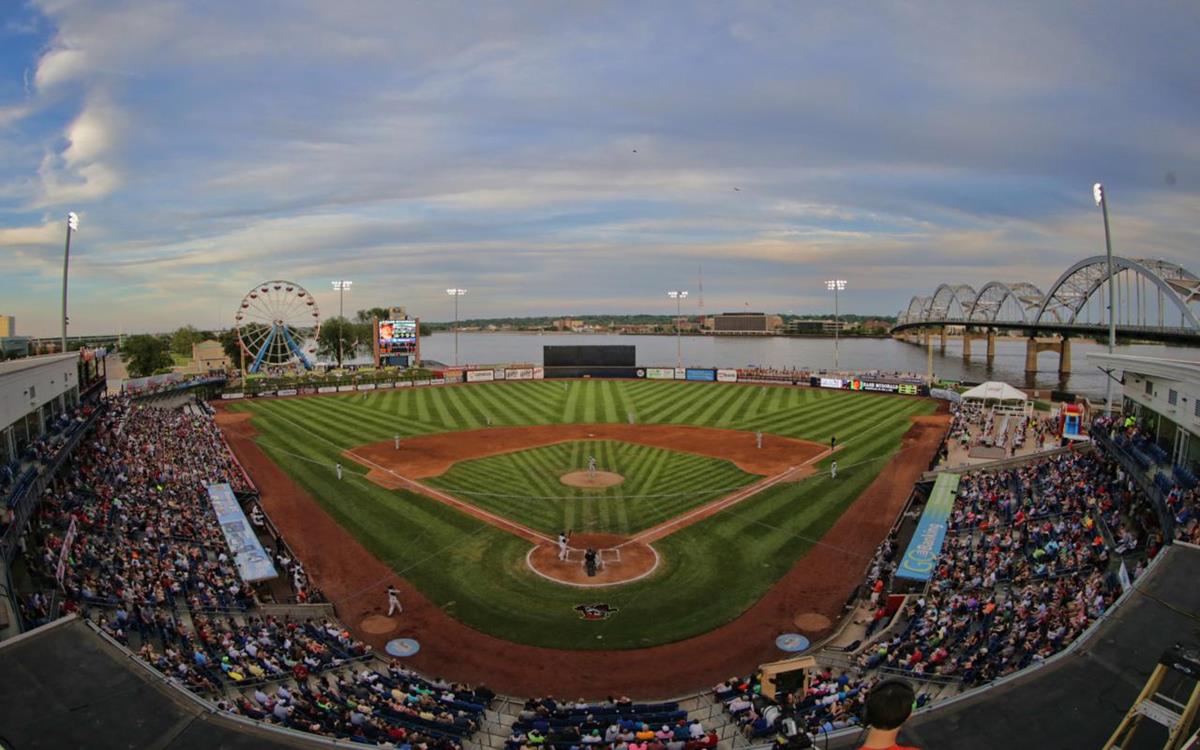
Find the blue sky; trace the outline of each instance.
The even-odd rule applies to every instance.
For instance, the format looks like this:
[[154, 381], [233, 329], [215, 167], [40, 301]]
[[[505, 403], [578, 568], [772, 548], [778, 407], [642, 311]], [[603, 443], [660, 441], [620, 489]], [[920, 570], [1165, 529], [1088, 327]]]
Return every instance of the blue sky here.
[[81, 332], [228, 325], [242, 295], [261, 280], [287, 277], [314, 291], [325, 313], [337, 308], [329, 279], [354, 279], [347, 308], [400, 303], [427, 320], [450, 317], [446, 286], [466, 287], [463, 316], [672, 311], [664, 290], [694, 287], [703, 264], [706, 308], [817, 312], [832, 308], [821, 279], [848, 278], [842, 310], [892, 314], [940, 282], [1031, 281], [1045, 289], [1074, 260], [1103, 251], [1102, 225], [1089, 188], [1097, 178], [1108, 185], [1116, 253], [1173, 260], [1200, 272], [1200, 67], [1196, 63], [1200, 5], [1193, 3], [740, 3], [186, 2], [164, 0], [0, 2], [0, 313], [16, 315], [22, 333], [57, 332], [64, 215], [74, 209], [83, 224], [71, 247], [72, 331]]

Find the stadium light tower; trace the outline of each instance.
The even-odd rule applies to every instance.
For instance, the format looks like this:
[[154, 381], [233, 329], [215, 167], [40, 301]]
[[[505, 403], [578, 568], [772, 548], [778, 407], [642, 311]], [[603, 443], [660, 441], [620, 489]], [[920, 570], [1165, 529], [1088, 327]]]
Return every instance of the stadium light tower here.
[[681, 304], [683, 299], [687, 298], [689, 292], [685, 291], [668, 291], [667, 294], [669, 298], [677, 300], [677, 313], [675, 323], [677, 338], [677, 360], [676, 369], [681, 368], [681, 349], [680, 326], [679, 320], [681, 316]]
[[338, 364], [340, 368], [343, 360], [344, 318], [344, 292], [351, 290], [353, 282], [348, 280], [334, 280], [331, 283], [334, 290], [339, 292], [339, 317], [338, 340]]
[[459, 331], [458, 320], [458, 314], [459, 298], [467, 294], [467, 290], [459, 288], [447, 288], [446, 293], [454, 298], [454, 363], [457, 367], [459, 363], [459, 352], [458, 335]]
[[845, 290], [847, 284], [846, 280], [839, 279], [825, 281], [827, 290], [833, 291], [835, 296], [835, 371], [839, 371], [839, 342], [840, 326], [839, 303], [839, 292]]
[[[1102, 210], [1105, 236], [1108, 280], [1108, 352], [1111, 356], [1114, 350], [1115, 342], [1116, 311], [1115, 284], [1113, 269], [1112, 252], [1106, 196], [1102, 183], [1096, 182], [1093, 187], [1093, 195], [1095, 202]], [[1111, 373], [1106, 373], [1106, 403], [1107, 413], [1111, 416], [1113, 412], [1112, 391], [1112, 378]]]
[[69, 254], [72, 234], [78, 230], [78, 217], [76, 213], [70, 211], [67, 215], [67, 227], [64, 258], [62, 285], [62, 307], [61, 330], [61, 351], [65, 353], [67, 349], [67, 329], [68, 319], [67, 314], [68, 276]]

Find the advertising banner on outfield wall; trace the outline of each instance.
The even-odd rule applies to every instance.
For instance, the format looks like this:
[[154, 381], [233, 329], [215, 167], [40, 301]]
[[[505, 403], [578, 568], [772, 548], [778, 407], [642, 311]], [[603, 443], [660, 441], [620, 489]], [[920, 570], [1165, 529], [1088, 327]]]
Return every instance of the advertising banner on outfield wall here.
[[357, 391], [367, 391], [376, 389], [376, 384], [372, 383], [366, 383], [362, 384], [357, 384]]
[[953, 505], [960, 477], [956, 474], [940, 473], [912, 538], [896, 572], [897, 577], [926, 582], [930, 579], [944, 541], [948, 518]]
[[711, 382], [716, 380], [716, 371], [711, 369], [690, 368], [686, 368], [685, 373], [685, 379], [691, 381], [707, 381]]
[[679, 380], [687, 380], [687, 372], [686, 368], [674, 368], [674, 379]]
[[391, 389], [395, 387], [394, 382], [381, 382], [377, 384], [377, 389]]
[[240, 399], [244, 398], [244, 392], [235, 392], [233, 393], [223, 393], [220, 397], [224, 400], [231, 400]]
[[493, 380], [505, 380], [505, 370], [501, 368], [493, 369]]
[[444, 378], [434, 378], [429, 382], [433, 385], [444, 385], [446, 382]]
[[541, 380], [545, 378], [544, 367], [533, 367], [533, 378], [536, 380]]
[[442, 372], [442, 376], [447, 383], [461, 383], [465, 379], [463, 378], [464, 370], [460, 368], [448, 368]]
[[471, 370], [466, 372], [466, 379], [468, 383], [485, 382], [494, 380], [494, 371], [490, 370]]
[[337, 386], [320, 386], [317, 388], [317, 392], [322, 394], [329, 393], [333, 393], [337, 392]]
[[832, 378], [822, 377], [817, 380], [820, 388], [828, 388], [841, 389], [844, 385], [844, 381], [839, 378]]
[[737, 382], [738, 378], [738, 371], [735, 369], [718, 369], [716, 372], [716, 378], [718, 382]]
[[277, 577], [271, 558], [262, 546], [242, 510], [229, 483], [210, 484], [207, 489], [211, 504], [228, 545], [233, 554], [235, 563], [243, 580], [247, 582], [253, 582]]
[[340, 385], [336, 387], [338, 392], [351, 392], [355, 390], [355, 385]]
[[281, 389], [277, 391], [277, 396], [294, 396], [298, 394], [297, 389]]
[[398, 388], [413, 387], [413, 381], [406, 380], [404, 381], [397, 381], [394, 386]]
[[431, 384], [431, 381], [428, 379], [418, 379], [413, 381], [413, 386], [427, 386]]
[[533, 368], [507, 368], [505, 371], [505, 378], [508, 380], [532, 380], [534, 376]]
[[672, 380], [676, 378], [676, 370], [673, 368], [650, 367], [645, 370], [647, 379]]

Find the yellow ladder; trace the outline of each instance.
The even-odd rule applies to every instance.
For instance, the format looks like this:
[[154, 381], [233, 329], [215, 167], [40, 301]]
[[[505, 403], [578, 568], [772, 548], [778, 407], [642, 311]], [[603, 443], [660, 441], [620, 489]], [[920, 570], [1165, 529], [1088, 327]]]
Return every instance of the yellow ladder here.
[[[1162, 750], [1182, 750], [1187, 739], [1190, 728], [1200, 709], [1200, 662], [1195, 651], [1189, 652], [1178, 646], [1174, 646], [1163, 654], [1142, 690], [1120, 724], [1101, 750], [1120, 750], [1127, 747], [1143, 718], [1148, 718], [1168, 729], [1168, 738]], [[1158, 692], [1164, 681], [1173, 671], [1195, 681], [1186, 703], [1181, 703]]]

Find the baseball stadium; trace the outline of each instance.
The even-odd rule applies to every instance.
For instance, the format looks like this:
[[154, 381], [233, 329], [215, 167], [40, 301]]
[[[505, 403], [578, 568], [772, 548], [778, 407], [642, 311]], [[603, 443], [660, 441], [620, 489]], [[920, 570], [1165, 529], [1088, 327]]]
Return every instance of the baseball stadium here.
[[1200, 750], [1200, 118], [1196, 3], [806, 3], [751, 0], [636, 2], [24, 0], [0, 3], [0, 750], [286, 750]]

